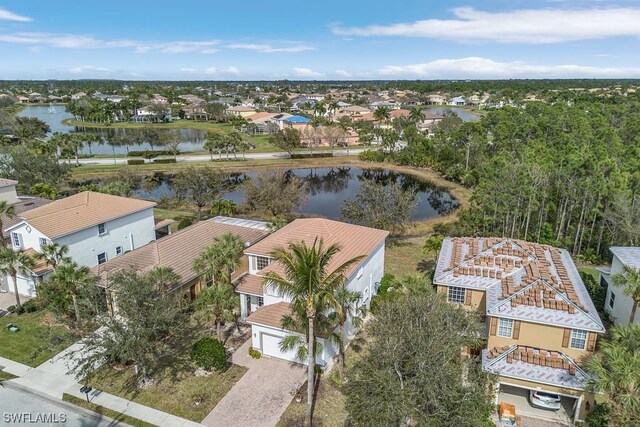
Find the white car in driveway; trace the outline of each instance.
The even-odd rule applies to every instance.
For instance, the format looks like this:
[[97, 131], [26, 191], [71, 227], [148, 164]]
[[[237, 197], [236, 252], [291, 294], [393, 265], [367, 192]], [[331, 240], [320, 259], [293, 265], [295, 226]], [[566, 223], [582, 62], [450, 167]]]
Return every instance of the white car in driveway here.
[[561, 407], [561, 398], [559, 395], [546, 392], [538, 390], [530, 390], [529, 395], [529, 400], [531, 405], [538, 408], [552, 410], [559, 410]]

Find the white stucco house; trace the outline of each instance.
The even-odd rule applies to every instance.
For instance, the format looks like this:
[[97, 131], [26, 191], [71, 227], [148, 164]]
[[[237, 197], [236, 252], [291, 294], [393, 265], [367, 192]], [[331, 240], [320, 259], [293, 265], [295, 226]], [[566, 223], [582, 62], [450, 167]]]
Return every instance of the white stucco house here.
[[[621, 286], [616, 286], [613, 281], [613, 277], [624, 272], [624, 265], [634, 269], [640, 269], [640, 247], [611, 247], [610, 250], [613, 254], [612, 263], [610, 268], [598, 268], [600, 275], [600, 285], [607, 288], [605, 304], [605, 310], [609, 314], [616, 325], [626, 325], [631, 323], [630, 317], [632, 312], [633, 302], [632, 298], [624, 293], [624, 288]], [[635, 316], [633, 323], [640, 324], [640, 309], [638, 309]]]
[[[359, 304], [369, 308], [372, 296], [376, 295], [379, 284], [384, 272], [384, 260], [385, 242], [388, 232], [371, 228], [319, 218], [298, 219], [277, 231], [245, 250], [249, 263], [249, 273], [240, 278], [236, 284], [236, 290], [240, 295], [241, 315], [252, 327], [252, 347], [260, 351], [263, 355], [305, 364], [307, 360], [298, 360], [294, 351], [284, 352], [280, 350], [280, 342], [289, 335], [298, 333], [283, 329], [281, 325], [282, 317], [291, 313], [290, 298], [280, 294], [270, 286], [264, 284], [264, 277], [271, 270], [283, 275], [278, 264], [273, 262], [270, 254], [275, 248], [285, 247], [292, 242], [305, 242], [311, 246], [316, 238], [323, 239], [326, 246], [336, 243], [340, 245], [341, 250], [331, 261], [328, 267], [330, 271], [347, 260], [359, 256], [363, 256], [362, 260], [351, 267], [346, 273], [348, 290], [359, 292], [361, 297]], [[331, 365], [337, 353], [337, 345], [319, 338], [323, 351], [317, 355], [317, 364], [326, 367]], [[349, 320], [345, 327], [349, 337], [356, 333]]]
[[[14, 250], [22, 250], [32, 255], [41, 252], [43, 245], [52, 243], [69, 247], [68, 257], [80, 265], [92, 267], [155, 240], [156, 236], [156, 226], [153, 212], [154, 202], [86, 191], [21, 213], [19, 222], [5, 229]], [[38, 270], [18, 276], [18, 294], [34, 297], [38, 281], [43, 279], [49, 271], [44, 265], [39, 265]]]

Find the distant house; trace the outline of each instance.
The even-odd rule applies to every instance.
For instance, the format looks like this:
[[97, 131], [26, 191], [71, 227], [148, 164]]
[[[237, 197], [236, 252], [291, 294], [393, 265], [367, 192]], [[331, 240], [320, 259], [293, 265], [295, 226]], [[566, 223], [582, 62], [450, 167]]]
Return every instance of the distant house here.
[[455, 97], [448, 100], [447, 105], [454, 106], [463, 106], [467, 105], [467, 103], [464, 97], [460, 96], [456, 97]]
[[368, 108], [356, 105], [348, 105], [344, 107], [343, 107], [338, 110], [339, 115], [347, 115], [351, 117], [358, 116], [359, 116], [370, 113], [372, 111]]
[[26, 96], [19, 95], [15, 98], [17, 99], [19, 103], [21, 103], [25, 104], [30, 102], [30, 98]]
[[246, 118], [254, 114], [256, 114], [256, 112], [255, 108], [250, 107], [238, 106], [234, 106], [230, 107], [226, 110], [227, 114], [232, 115], [239, 116], [245, 118]]
[[[68, 256], [78, 264], [90, 267], [101, 264], [126, 252], [148, 243], [156, 239], [156, 227], [153, 214], [154, 202], [86, 191], [63, 199], [57, 200], [42, 206], [22, 212], [18, 223], [5, 228], [10, 237], [13, 249], [28, 251], [33, 254], [41, 252], [43, 245], [51, 243], [66, 245], [69, 249]], [[18, 275], [18, 293], [30, 296], [35, 295], [38, 280], [42, 280], [42, 275]]]
[[375, 101], [370, 103], [369, 106], [372, 111], [379, 107], [384, 107], [391, 110], [400, 109], [402, 105], [398, 102], [394, 100], [390, 99], [391, 100], [385, 100]]
[[431, 94], [426, 96], [426, 104], [429, 105], [445, 105], [447, 102], [447, 97], [443, 95], [439, 94]]
[[209, 116], [206, 110], [206, 103], [201, 103], [199, 104], [190, 104], [186, 106], [182, 107], [181, 112], [182, 111], [185, 119], [200, 120], [198, 119], [207, 120]]
[[[605, 311], [609, 314], [616, 325], [627, 325], [631, 323], [630, 317], [633, 305], [633, 301], [631, 297], [625, 294], [623, 286], [616, 286], [613, 282], [613, 277], [619, 274], [623, 274], [625, 266], [633, 269], [640, 270], [640, 247], [611, 247], [610, 250], [613, 255], [612, 263], [610, 268], [598, 268], [600, 275], [600, 285], [607, 289], [605, 304]], [[637, 309], [633, 323], [640, 324], [640, 309]]]
[[47, 97], [49, 102], [53, 102], [58, 103], [63, 102], [63, 97], [55, 95], [50, 95]]
[[78, 100], [82, 98], [87, 96], [88, 95], [84, 92], [79, 92], [74, 94], [73, 94], [70, 96], [71, 100]]
[[307, 127], [312, 121], [312, 120], [306, 117], [298, 115], [293, 115], [295, 116], [291, 116], [284, 120], [284, 126], [290, 128], [301, 130]]
[[[356, 256], [365, 256], [361, 261], [353, 265], [345, 272], [347, 289], [360, 293], [359, 306], [370, 307], [371, 300], [377, 293], [378, 286], [384, 272], [384, 260], [385, 242], [388, 232], [371, 228], [318, 218], [295, 220], [244, 251], [249, 263], [248, 273], [236, 281], [236, 292], [240, 294], [241, 315], [252, 327], [252, 346], [264, 355], [301, 363], [307, 361], [297, 359], [295, 350], [282, 351], [279, 344], [286, 336], [299, 334], [299, 331], [286, 330], [282, 326], [282, 318], [286, 315], [291, 315], [290, 296], [279, 294], [265, 279], [265, 275], [272, 271], [284, 276], [282, 268], [271, 256], [272, 251], [293, 242], [298, 243], [303, 241], [310, 246], [316, 238], [323, 239], [326, 246], [336, 243], [340, 245], [342, 249], [327, 266], [330, 271], [341, 263]], [[320, 338], [322, 352], [317, 355], [316, 362], [323, 367], [330, 367], [337, 352], [336, 343]], [[350, 318], [346, 326], [347, 336], [352, 338], [356, 330]]]

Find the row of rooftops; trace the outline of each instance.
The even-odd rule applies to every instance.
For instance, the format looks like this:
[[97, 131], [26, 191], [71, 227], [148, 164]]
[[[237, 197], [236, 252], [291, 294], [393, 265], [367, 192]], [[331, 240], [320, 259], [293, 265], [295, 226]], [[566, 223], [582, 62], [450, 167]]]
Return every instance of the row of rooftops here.
[[443, 243], [434, 278], [434, 284], [486, 291], [486, 314], [520, 320], [572, 327], [604, 333], [604, 327], [575, 266], [567, 251], [546, 245], [510, 239], [490, 238], [446, 238]]

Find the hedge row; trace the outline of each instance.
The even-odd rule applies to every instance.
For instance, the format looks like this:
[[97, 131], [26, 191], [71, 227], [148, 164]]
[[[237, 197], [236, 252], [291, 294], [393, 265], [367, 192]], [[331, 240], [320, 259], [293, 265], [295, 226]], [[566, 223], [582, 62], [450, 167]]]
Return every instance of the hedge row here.
[[165, 150], [145, 150], [141, 151], [129, 151], [128, 155], [132, 157], [140, 157], [151, 158], [159, 156], [168, 155], [170, 155], [175, 154], [171, 151]]
[[143, 159], [128, 159], [127, 162], [128, 165], [140, 165], [145, 163], [145, 160]]
[[316, 158], [333, 157], [333, 153], [329, 152], [323, 152], [321, 153], [294, 153], [290, 155], [290, 158], [293, 159]]
[[176, 163], [177, 161], [175, 157], [171, 158], [167, 158], [155, 159], [154, 158], [153, 163]]

